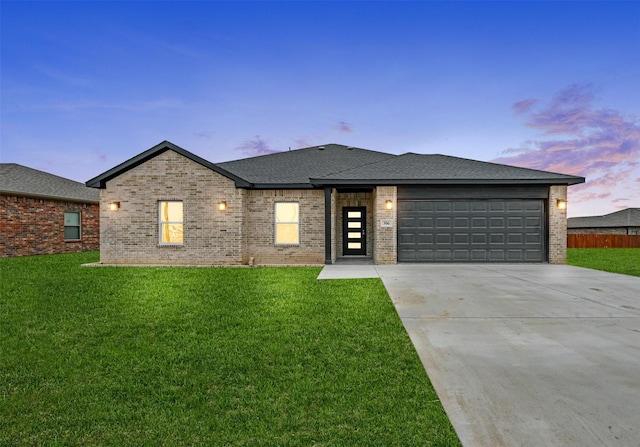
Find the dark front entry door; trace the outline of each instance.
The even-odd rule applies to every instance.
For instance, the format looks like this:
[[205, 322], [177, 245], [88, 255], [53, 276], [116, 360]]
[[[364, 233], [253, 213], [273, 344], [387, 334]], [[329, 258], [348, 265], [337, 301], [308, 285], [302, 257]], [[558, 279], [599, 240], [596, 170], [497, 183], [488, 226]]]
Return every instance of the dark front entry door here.
[[366, 255], [366, 207], [343, 207], [343, 255]]

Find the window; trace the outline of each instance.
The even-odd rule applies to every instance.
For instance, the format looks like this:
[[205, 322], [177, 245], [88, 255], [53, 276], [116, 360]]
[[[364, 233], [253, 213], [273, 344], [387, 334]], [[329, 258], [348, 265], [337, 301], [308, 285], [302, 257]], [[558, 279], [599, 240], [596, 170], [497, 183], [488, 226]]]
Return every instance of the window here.
[[183, 244], [183, 201], [163, 201], [159, 203], [159, 209], [160, 245], [179, 245]]
[[64, 240], [81, 240], [81, 212], [64, 212]]
[[299, 204], [295, 202], [277, 202], [275, 205], [275, 244], [299, 244]]

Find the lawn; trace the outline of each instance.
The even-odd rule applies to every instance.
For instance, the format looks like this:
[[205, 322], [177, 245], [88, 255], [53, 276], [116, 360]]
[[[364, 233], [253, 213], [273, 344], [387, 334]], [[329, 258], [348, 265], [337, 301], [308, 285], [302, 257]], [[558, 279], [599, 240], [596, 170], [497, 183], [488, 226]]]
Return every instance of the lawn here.
[[640, 276], [640, 249], [636, 248], [571, 248], [567, 250], [567, 264], [611, 272], [636, 276]]
[[77, 445], [336, 446], [449, 446], [460, 445], [413, 347], [379, 279], [316, 281], [319, 268], [84, 268], [79, 264], [97, 261], [98, 253], [0, 259], [0, 445]]

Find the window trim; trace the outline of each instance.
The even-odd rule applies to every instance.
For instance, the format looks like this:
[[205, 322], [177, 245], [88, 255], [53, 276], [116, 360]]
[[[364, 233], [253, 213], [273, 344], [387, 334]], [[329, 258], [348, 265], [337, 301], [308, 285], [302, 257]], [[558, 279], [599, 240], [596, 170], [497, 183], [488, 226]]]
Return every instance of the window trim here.
[[[296, 201], [275, 201], [274, 204], [274, 245], [281, 246], [300, 246], [300, 202]], [[277, 219], [278, 204], [296, 204], [298, 208], [297, 211], [297, 221], [278, 222]], [[277, 237], [278, 232], [277, 231], [278, 226], [283, 224], [292, 225], [296, 225], [297, 229], [297, 242], [278, 242]]]
[[[158, 242], [160, 246], [184, 246], [184, 200], [159, 200], [157, 205], [158, 213]], [[162, 210], [161, 208], [163, 203], [181, 203], [183, 208], [182, 213], [182, 221], [166, 221], [166, 222], [162, 220]], [[182, 242], [163, 242], [163, 225], [172, 225], [170, 224], [178, 225], [176, 224], [182, 225], [183, 231], [183, 237]]]
[[[82, 211], [64, 211], [63, 218], [63, 238], [65, 242], [73, 242], [82, 240]], [[78, 225], [66, 225], [66, 214], [74, 214], [78, 215]], [[78, 238], [66, 238], [66, 227], [73, 228], [78, 228]]]

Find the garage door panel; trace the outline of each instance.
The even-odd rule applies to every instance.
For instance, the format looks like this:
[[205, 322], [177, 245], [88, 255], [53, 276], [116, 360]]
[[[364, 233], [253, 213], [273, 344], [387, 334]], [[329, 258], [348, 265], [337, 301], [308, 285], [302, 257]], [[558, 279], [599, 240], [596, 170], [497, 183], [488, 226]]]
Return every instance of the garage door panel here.
[[398, 208], [398, 261], [405, 262], [541, 262], [545, 261], [544, 238], [545, 231], [544, 220], [544, 201], [539, 199], [507, 199], [503, 200], [400, 200]]
[[431, 217], [420, 217], [416, 220], [418, 220], [418, 226], [419, 228], [430, 229], [434, 228], [434, 219]]

